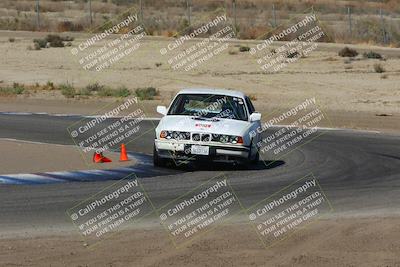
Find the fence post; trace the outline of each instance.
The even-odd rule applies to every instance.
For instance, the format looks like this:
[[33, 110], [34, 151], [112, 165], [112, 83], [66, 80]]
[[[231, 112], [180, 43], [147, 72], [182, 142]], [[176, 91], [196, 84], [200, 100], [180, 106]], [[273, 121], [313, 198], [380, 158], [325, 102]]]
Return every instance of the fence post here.
[[192, 9], [190, 0], [186, 0], [187, 10], [188, 25], [191, 26], [191, 9]]
[[37, 29], [39, 32], [40, 28], [40, 7], [39, 0], [37, 0], [36, 3], [37, 19]]
[[236, 0], [232, 0], [232, 4], [234, 16], [234, 24], [235, 36], [237, 33], [237, 21], [236, 6]]
[[352, 19], [351, 14], [352, 16], [351, 12], [351, 8], [349, 5], [347, 9], [348, 13], [348, 15], [349, 29], [350, 41], [352, 38]]
[[387, 34], [385, 26], [385, 20], [384, 20], [382, 8], [380, 8], [380, 17], [382, 25], [383, 42], [383, 44], [387, 44]]
[[142, 0], [139, 0], [139, 4], [140, 14], [140, 21], [143, 26], [143, 17], [144, 19], [143, 12], [143, 5]]
[[275, 28], [277, 25], [276, 17], [276, 13], [275, 4], [272, 5], [273, 13], [273, 27]]
[[91, 1], [93, 0], [89, 0], [89, 11], [90, 21], [90, 25], [93, 26], [93, 22], [92, 11], [92, 2]]

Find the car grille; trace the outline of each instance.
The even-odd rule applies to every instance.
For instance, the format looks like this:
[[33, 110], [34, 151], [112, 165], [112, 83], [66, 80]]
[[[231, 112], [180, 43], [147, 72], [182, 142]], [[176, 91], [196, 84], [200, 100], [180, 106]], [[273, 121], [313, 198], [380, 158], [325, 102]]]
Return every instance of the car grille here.
[[197, 133], [193, 133], [192, 136], [192, 140], [195, 141], [200, 141], [201, 137], [201, 135]]
[[167, 134], [167, 139], [182, 140], [190, 140], [190, 132], [173, 131], [168, 131]]
[[211, 134], [205, 133], [192, 133], [192, 141], [194, 141], [199, 142], [199, 141], [203, 142], [207, 142], [211, 141]]

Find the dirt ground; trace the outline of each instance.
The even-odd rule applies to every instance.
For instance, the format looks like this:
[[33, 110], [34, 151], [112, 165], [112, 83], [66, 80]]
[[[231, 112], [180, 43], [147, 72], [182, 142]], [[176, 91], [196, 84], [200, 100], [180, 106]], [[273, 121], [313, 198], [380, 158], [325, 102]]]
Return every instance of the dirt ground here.
[[81, 153], [76, 146], [59, 145], [28, 142], [0, 139], [0, 144], [2, 156], [0, 163], [1, 174], [28, 173], [58, 171], [85, 170], [94, 169], [105, 169], [116, 168], [122, 166], [130, 166], [135, 164], [134, 160], [123, 162], [119, 162], [119, 154], [110, 152], [105, 155], [114, 161], [110, 163], [96, 164], [92, 164], [92, 154]]
[[[233, 42], [227, 50], [192, 71], [175, 71], [168, 65], [167, 58], [160, 55], [160, 49], [167, 46], [173, 39], [147, 37], [137, 51], [124, 58], [111, 68], [98, 72], [84, 70], [71, 52], [71, 48], [49, 48], [38, 51], [28, 50], [34, 38], [43, 37], [45, 33], [0, 31], [0, 87], [16, 82], [28, 85], [44, 84], [50, 81], [56, 84], [68, 83], [81, 88], [94, 82], [114, 87], [126, 86], [130, 89], [153, 86], [161, 92], [157, 100], [144, 101], [148, 117], [156, 116], [155, 105], [167, 105], [179, 89], [190, 87], [203, 87], [236, 89], [253, 96], [256, 109], [263, 113], [263, 121], [274, 111], [285, 111], [308, 98], [315, 97], [320, 107], [330, 118], [331, 123], [317, 126], [375, 130], [400, 133], [400, 49], [382, 48], [365, 45], [352, 46], [360, 52], [372, 50], [384, 54], [387, 60], [360, 59], [349, 62], [336, 54], [345, 45], [333, 44], [322, 44], [311, 55], [292, 64], [276, 74], [263, 74], [254, 57], [248, 53], [239, 51], [238, 45], [256, 46], [256, 42]], [[10, 237], [0, 236], [0, 266], [316, 266], [400, 266], [400, 219], [396, 217], [371, 217], [364, 218], [334, 218], [319, 220], [272, 247], [265, 250], [253, 229], [248, 224], [234, 223], [219, 227], [180, 249], [174, 247], [163, 229], [158, 226], [133, 229], [122, 231], [93, 248], [85, 246], [77, 232], [68, 231], [58, 235], [44, 233], [35, 236], [27, 235]], [[0, 140], [1, 154], [10, 156], [0, 161], [0, 169], [8, 173], [19, 172], [33, 172], [59, 170], [87, 169], [76, 147], [65, 147], [60, 151], [59, 146], [16, 142]], [[73, 114], [91, 114], [114, 99], [100, 99], [94, 98], [66, 100], [58, 91], [41, 91], [34, 94], [0, 98], [0, 112], [39, 112]], [[87, 34], [74, 34], [73, 48], [91, 36]], [[376, 62], [380, 64], [387, 70], [384, 74], [374, 72], [373, 66]], [[24, 171], [16, 159], [33, 162]], [[50, 156], [52, 164], [48, 166], [43, 164]], [[98, 165], [95, 167], [114, 167], [120, 164], [114, 165]], [[16, 37], [14, 44], [8, 41], [8, 37]], [[119, 155], [111, 155], [115, 160]]]
[[[345, 45], [335, 44], [319, 44], [318, 48], [305, 58], [300, 59], [274, 74], [264, 74], [253, 56], [248, 52], [239, 52], [239, 45], [255, 47], [255, 41], [240, 41], [230, 42], [230, 47], [191, 71], [174, 71], [167, 62], [169, 57], [160, 56], [160, 49], [171, 43], [174, 39], [151, 37], [146, 37], [138, 50], [120, 60], [109, 68], [99, 72], [84, 70], [78, 61], [79, 57], [72, 56], [71, 51], [91, 35], [75, 34], [72, 47], [43, 49], [39, 51], [27, 50], [27, 46], [32, 45], [32, 39], [46, 35], [42, 33], [0, 31], [0, 48], [3, 54], [0, 64], [0, 81], [5, 85], [15, 82], [31, 85], [36, 83], [43, 84], [50, 81], [56, 84], [70, 83], [77, 87], [83, 87], [94, 82], [114, 87], [125, 86], [131, 89], [153, 86], [161, 92], [157, 100], [144, 102], [148, 108], [148, 116], [155, 116], [155, 106], [159, 104], [168, 105], [175, 93], [185, 87], [203, 87], [237, 89], [253, 96], [256, 108], [267, 119], [270, 112], [278, 110], [285, 111], [308, 98], [315, 97], [319, 105], [332, 121], [332, 125], [320, 125], [325, 126], [391, 131], [398, 132], [400, 128], [400, 49], [375, 47], [366, 45], [352, 45], [360, 54], [372, 50], [385, 55], [386, 61], [358, 58], [352, 61], [339, 57], [337, 53]], [[23, 111], [57, 113], [91, 113], [104, 103], [113, 99], [94, 99], [66, 100], [59, 92], [43, 91], [27, 96], [9, 97], [0, 99], [0, 111]], [[386, 69], [385, 73], [375, 73], [373, 66], [376, 62]], [[104, 40], [91, 47], [93, 50], [105, 44]], [[10, 36], [17, 38], [14, 43], [7, 42]], [[187, 48], [192, 42], [187, 42], [181, 49]]]
[[23, 237], [15, 239], [0, 239], [0, 266], [7, 266], [316, 266], [380, 266], [395, 267], [400, 266], [400, 220], [396, 217], [385, 218], [366, 218], [326, 219], [317, 221], [300, 230], [285, 240], [265, 249], [250, 225], [237, 223], [219, 227], [180, 249], [174, 247], [164, 231], [157, 227], [153, 228], [128, 230], [120, 232], [112, 237], [101, 242], [93, 248], [85, 246], [77, 233], [69, 233], [64, 235], [52, 236]]

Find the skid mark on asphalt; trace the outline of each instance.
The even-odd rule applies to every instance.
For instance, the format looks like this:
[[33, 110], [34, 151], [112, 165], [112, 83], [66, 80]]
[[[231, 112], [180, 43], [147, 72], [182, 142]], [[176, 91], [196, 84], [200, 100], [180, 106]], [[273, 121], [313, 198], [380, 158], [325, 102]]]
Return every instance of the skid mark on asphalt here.
[[124, 167], [106, 170], [93, 170], [71, 171], [45, 172], [29, 174], [18, 174], [0, 175], [0, 184], [26, 184], [30, 185], [43, 184], [49, 184], [71, 182], [87, 182], [96, 181], [119, 180], [133, 173], [135, 173], [137, 177], [141, 178], [176, 174], [182, 171], [168, 169], [154, 168], [151, 160], [152, 156], [138, 153], [128, 153], [129, 157], [137, 159], [137, 164], [132, 167]]

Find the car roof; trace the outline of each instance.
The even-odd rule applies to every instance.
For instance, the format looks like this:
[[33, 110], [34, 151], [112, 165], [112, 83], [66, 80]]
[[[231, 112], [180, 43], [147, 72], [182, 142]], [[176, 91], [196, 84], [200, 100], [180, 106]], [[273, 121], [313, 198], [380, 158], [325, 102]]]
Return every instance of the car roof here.
[[224, 89], [204, 88], [186, 88], [188, 89], [184, 89], [178, 92], [178, 94], [205, 94], [224, 95], [228, 96], [244, 98], [245, 96], [245, 94], [239, 91], [230, 90]]

